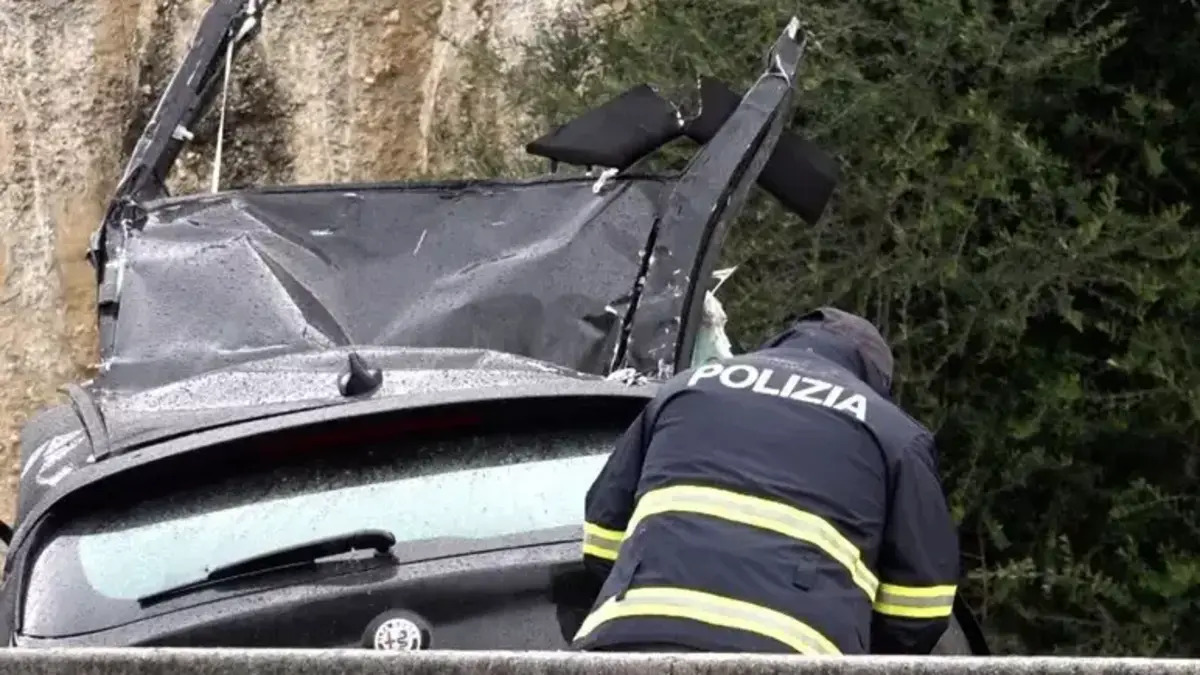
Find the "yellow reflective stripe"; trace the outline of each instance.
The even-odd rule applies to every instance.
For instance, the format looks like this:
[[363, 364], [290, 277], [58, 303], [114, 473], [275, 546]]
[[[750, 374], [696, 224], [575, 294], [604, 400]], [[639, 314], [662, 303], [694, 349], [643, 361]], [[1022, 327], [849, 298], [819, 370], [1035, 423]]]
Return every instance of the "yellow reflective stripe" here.
[[953, 603], [957, 589], [955, 585], [945, 585], [922, 587], [907, 586], [885, 583], [880, 585], [879, 592], [873, 604], [873, 610], [881, 614], [909, 618], [939, 618], [951, 615], [953, 610]]
[[596, 524], [589, 522], [584, 522], [584, 529], [585, 535], [591, 536], [619, 544], [624, 537], [624, 533], [620, 530], [608, 529]]
[[586, 637], [600, 625], [614, 619], [632, 617], [665, 617], [686, 619], [722, 627], [745, 631], [776, 640], [805, 655], [840, 655], [837, 646], [814, 628], [784, 613], [752, 603], [694, 590], [668, 587], [643, 587], [628, 590], [622, 600], [611, 597], [586, 618], [575, 637], [576, 640]]
[[585, 522], [584, 526], [583, 551], [584, 555], [589, 555], [608, 560], [616, 560], [623, 536], [623, 532], [611, 530], [592, 523]]
[[821, 517], [775, 501], [736, 493], [716, 488], [680, 485], [650, 491], [641, 498], [626, 531], [631, 534], [644, 517], [669, 512], [687, 512], [701, 514], [773, 531], [816, 546], [847, 569], [853, 581], [873, 600], [878, 587], [878, 580], [862, 560], [858, 548]]
[[946, 598], [948, 602], [952, 602], [957, 590], [956, 585], [923, 586], [906, 586], [888, 583], [881, 583], [879, 590], [881, 595], [886, 594], [909, 598]]
[[615, 561], [618, 555], [617, 551], [584, 542], [582, 549], [584, 556], [591, 556], [611, 561]]

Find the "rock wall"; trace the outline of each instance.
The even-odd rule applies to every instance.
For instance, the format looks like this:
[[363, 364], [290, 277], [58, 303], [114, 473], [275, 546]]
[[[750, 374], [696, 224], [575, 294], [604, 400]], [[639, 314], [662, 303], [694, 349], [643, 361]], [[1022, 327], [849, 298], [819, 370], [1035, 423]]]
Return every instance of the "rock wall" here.
[[[27, 414], [57, 399], [64, 382], [88, 377], [96, 357], [93, 315], [94, 275], [83, 254], [128, 152], [208, 3], [204, 0], [0, 0], [0, 346], [0, 518], [11, 519], [17, 476], [16, 437]], [[505, 104], [504, 91], [491, 91], [466, 77], [464, 53], [482, 46], [509, 63], [519, 57], [518, 47], [542, 22], [581, 6], [581, 0], [283, 0], [269, 9], [261, 36], [237, 60], [230, 85], [221, 175], [223, 188], [255, 183], [296, 183], [404, 178], [446, 168], [432, 139], [440, 123]], [[205, 190], [209, 184], [217, 118], [210, 114], [178, 166], [171, 186], [176, 193]], [[517, 153], [519, 146], [500, 136], [501, 149]]]

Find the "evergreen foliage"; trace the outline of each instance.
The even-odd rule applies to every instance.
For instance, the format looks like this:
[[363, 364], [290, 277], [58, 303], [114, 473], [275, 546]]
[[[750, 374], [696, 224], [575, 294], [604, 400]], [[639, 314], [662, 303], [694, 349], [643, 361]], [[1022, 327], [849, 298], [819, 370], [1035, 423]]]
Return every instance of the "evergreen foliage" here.
[[[1200, 423], [1200, 321], [1200, 241], [1194, 204], [1200, 183], [1200, 13], [1189, 0], [1007, 0], [643, 0], [590, 10], [590, 21], [562, 20], [544, 30], [524, 66], [513, 72], [486, 72], [486, 58], [476, 63], [479, 77], [504, 77], [534, 135], [635, 84], [648, 82], [668, 91], [690, 87], [698, 75], [711, 75], [744, 89], [762, 68], [764, 50], [795, 13], [815, 38], [804, 65], [793, 128], [817, 140], [842, 164], [842, 183], [826, 218], [813, 228], [786, 214], [761, 190], [731, 233], [724, 262], [742, 266], [721, 291], [739, 342], [752, 346], [804, 308], [828, 303], [861, 313], [881, 325], [897, 352], [900, 404], [937, 431], [944, 479], [960, 531], [968, 579], [965, 589], [999, 652], [1200, 656]], [[483, 174], [514, 169], [477, 148], [463, 147]]]

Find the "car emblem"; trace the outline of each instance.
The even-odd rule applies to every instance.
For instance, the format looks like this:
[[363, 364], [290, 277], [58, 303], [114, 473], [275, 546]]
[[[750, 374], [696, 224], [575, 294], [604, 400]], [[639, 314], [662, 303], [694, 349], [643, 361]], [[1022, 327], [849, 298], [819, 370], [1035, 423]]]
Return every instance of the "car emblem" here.
[[374, 648], [378, 650], [399, 651], [414, 651], [422, 648], [424, 641], [421, 627], [412, 620], [401, 617], [393, 617], [382, 622], [375, 631], [374, 638]]

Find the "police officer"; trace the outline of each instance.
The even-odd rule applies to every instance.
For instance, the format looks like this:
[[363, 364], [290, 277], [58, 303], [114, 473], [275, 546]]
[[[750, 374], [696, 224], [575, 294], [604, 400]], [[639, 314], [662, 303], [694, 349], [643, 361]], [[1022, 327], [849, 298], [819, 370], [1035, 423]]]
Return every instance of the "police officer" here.
[[932, 434], [890, 401], [893, 355], [881, 335], [867, 320], [836, 309], [824, 307], [807, 315], [757, 351], [692, 368], [669, 380], [626, 432], [586, 496], [584, 562], [604, 583], [572, 646], [585, 650], [648, 651], [775, 652], [823, 655], [874, 653], [929, 654], [949, 623], [959, 573], [957, 537], [938, 476], [937, 455]]

